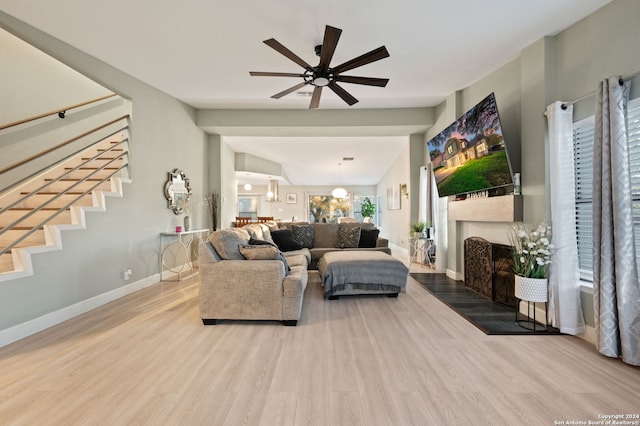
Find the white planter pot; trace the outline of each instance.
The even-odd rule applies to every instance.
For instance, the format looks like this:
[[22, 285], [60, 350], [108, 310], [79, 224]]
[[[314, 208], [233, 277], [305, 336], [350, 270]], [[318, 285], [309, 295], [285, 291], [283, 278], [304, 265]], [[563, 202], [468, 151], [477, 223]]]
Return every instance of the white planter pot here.
[[548, 302], [548, 279], [521, 277], [523, 276], [515, 275], [515, 289], [514, 294], [517, 299], [534, 302]]

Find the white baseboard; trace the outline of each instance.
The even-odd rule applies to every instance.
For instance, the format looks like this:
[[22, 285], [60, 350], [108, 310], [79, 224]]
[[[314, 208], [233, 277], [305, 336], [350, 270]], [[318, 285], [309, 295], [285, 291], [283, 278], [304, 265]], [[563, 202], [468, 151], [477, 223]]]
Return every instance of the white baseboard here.
[[577, 335], [577, 337], [578, 337], [595, 346], [596, 346], [596, 334], [595, 327], [593, 327], [586, 325], [584, 333]]
[[464, 274], [459, 272], [454, 271], [449, 269], [446, 269], [446, 276], [457, 281], [463, 281], [464, 279]]
[[2, 347], [46, 329], [72, 318], [80, 315], [105, 304], [125, 296], [139, 290], [150, 286], [159, 282], [159, 273], [135, 282], [79, 302], [69, 306], [28, 321], [0, 331], [0, 347]]

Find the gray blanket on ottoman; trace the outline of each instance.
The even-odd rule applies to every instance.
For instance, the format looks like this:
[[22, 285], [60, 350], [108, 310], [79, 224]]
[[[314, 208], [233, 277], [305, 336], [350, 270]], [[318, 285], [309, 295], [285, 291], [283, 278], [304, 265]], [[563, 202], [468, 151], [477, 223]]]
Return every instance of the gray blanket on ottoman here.
[[324, 288], [325, 296], [356, 294], [382, 294], [405, 293], [406, 286], [409, 270], [402, 262], [385, 253], [380, 252], [348, 251], [326, 253], [319, 261], [318, 268]]

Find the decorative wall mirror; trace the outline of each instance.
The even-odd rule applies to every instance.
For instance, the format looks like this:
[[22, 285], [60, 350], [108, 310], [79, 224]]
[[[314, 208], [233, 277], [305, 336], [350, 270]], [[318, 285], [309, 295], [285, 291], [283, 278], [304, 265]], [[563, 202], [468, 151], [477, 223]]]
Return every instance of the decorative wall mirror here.
[[182, 214], [186, 210], [188, 201], [190, 200], [192, 193], [189, 181], [184, 172], [178, 169], [174, 169], [173, 171], [168, 173], [168, 178], [164, 188], [165, 196], [168, 202], [168, 208], [173, 210], [176, 215]]

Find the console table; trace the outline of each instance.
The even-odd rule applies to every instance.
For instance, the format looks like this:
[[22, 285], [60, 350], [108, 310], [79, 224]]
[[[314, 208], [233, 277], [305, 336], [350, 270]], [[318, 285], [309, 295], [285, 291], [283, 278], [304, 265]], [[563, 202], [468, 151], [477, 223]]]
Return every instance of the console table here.
[[[197, 267], [198, 243], [203, 240], [203, 235], [206, 239], [210, 229], [197, 229], [193, 230], [180, 232], [164, 232], [160, 233], [160, 281], [164, 281], [163, 276], [164, 270], [169, 271], [177, 275], [177, 282], [181, 279], [183, 272], [187, 269], [191, 274]], [[167, 265], [168, 258], [172, 253], [171, 263]]]

